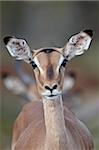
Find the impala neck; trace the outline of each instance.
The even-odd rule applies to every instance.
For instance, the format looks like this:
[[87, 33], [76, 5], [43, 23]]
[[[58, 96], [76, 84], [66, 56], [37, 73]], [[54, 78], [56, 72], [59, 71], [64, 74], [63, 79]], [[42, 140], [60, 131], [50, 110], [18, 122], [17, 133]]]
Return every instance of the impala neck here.
[[[63, 108], [63, 104], [62, 97], [60, 96], [55, 99], [51, 100], [45, 99], [43, 99], [44, 115], [45, 119], [46, 132], [46, 136], [45, 149], [47, 150], [57, 150], [55, 149], [60, 150], [66, 150], [68, 149], [67, 145], [68, 141], [68, 136], [66, 135], [68, 135], [66, 130], [64, 116]], [[50, 146], [50, 149], [49, 148]]]

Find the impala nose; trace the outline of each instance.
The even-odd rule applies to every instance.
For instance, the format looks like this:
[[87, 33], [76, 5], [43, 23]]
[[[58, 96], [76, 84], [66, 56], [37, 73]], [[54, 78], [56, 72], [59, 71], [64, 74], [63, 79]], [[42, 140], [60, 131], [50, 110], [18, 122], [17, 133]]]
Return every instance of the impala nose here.
[[51, 94], [53, 90], [56, 89], [57, 89], [57, 84], [53, 85], [52, 87], [50, 87], [47, 85], [46, 84], [45, 89], [49, 90], [50, 92], [51, 90]]

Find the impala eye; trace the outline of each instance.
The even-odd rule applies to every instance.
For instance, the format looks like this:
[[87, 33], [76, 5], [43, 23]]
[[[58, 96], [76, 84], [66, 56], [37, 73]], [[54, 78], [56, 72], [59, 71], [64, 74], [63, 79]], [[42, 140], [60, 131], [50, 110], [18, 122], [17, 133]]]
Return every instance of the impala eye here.
[[64, 59], [61, 65], [61, 66], [65, 68], [66, 64], [68, 61], [67, 59]]
[[37, 68], [37, 66], [34, 61], [31, 61], [30, 64], [32, 65], [33, 69]]

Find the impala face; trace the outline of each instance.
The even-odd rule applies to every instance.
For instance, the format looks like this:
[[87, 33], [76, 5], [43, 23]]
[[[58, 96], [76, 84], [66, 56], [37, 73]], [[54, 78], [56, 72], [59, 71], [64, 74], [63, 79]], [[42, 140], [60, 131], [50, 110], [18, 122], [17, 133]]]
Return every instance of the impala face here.
[[28, 63], [30, 63], [32, 66], [33, 67], [36, 80], [39, 93], [44, 97], [47, 99], [53, 99], [58, 96], [62, 93], [62, 88], [63, 84], [65, 67], [68, 61], [70, 60], [77, 55], [81, 55], [82, 54], [88, 49], [92, 39], [92, 30], [84, 30], [86, 31], [81, 31], [81, 32], [71, 37], [68, 43], [62, 48], [57, 48], [53, 47], [47, 48], [43, 48], [35, 50], [30, 50], [28, 45], [24, 40], [15, 38], [16, 37], [6, 37], [4, 38], [4, 42], [10, 54], [17, 59], [22, 59]]
[[34, 71], [37, 83], [37, 85], [39, 92], [42, 96], [47, 98], [52, 99], [61, 94], [62, 92], [63, 81], [64, 75], [66, 58], [65, 57], [62, 53], [62, 49], [52, 48], [43, 48], [38, 51], [36, 55], [36, 49], [33, 56], [33, 61]]

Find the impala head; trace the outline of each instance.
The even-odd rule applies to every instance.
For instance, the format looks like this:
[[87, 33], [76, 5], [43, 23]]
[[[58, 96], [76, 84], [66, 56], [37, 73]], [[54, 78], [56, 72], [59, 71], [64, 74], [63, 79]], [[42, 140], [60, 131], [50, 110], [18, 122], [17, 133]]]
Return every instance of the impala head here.
[[29, 63], [32, 65], [34, 72], [36, 80], [39, 93], [44, 97], [45, 97], [48, 99], [52, 99], [61, 94], [62, 92], [62, 90], [64, 79], [65, 65], [66, 67], [67, 62], [77, 55], [81, 55], [82, 54], [89, 48], [92, 38], [92, 30], [84, 30], [86, 31], [81, 31], [81, 32], [71, 37], [68, 42], [64, 47], [60, 48], [52, 47], [42, 48], [35, 50], [33, 50], [31, 51], [26, 41], [21, 39], [17, 39], [16, 37], [5, 37], [4, 39], [4, 43], [5, 43], [8, 50], [13, 57], [16, 57], [16, 59], [22, 59], [28, 63]]

